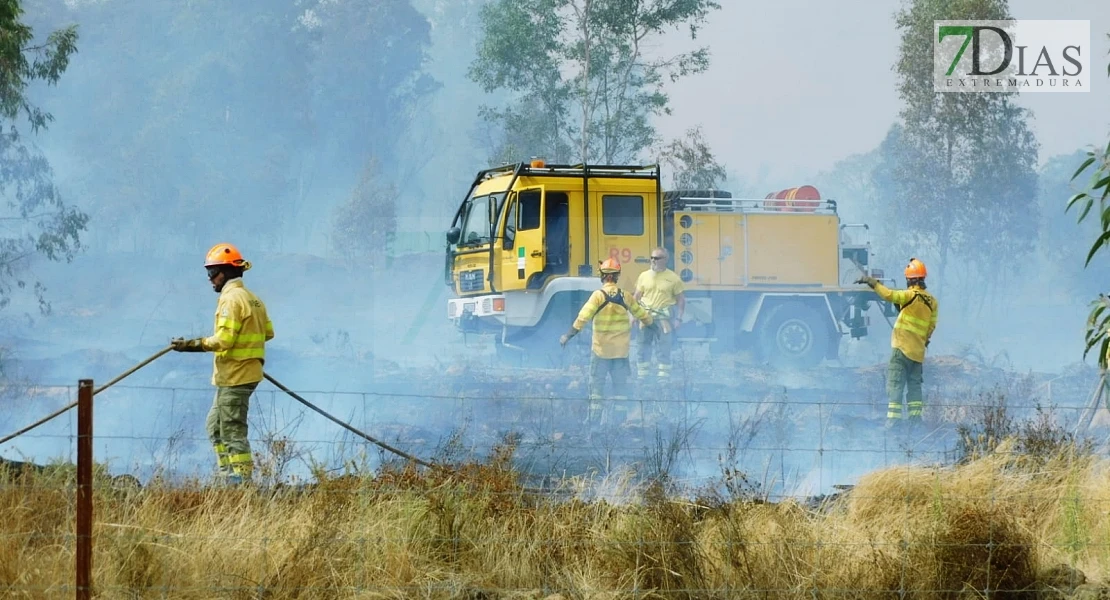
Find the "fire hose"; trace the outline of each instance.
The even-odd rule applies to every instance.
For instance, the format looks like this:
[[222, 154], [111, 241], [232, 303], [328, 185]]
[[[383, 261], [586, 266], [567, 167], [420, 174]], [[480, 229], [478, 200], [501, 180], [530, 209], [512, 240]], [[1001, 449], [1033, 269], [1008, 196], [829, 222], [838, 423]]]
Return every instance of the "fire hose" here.
[[[420, 459], [392, 446], [374, 438], [331, 415], [308, 401], [279, 382], [264, 371], [264, 378], [299, 402], [351, 432], [376, 445], [388, 451], [425, 467], [447, 468]], [[168, 346], [132, 367], [93, 391], [94, 396], [114, 385], [165, 354], [171, 350], [173, 346]], [[19, 430], [0, 439], [0, 445], [17, 437], [26, 433], [77, 406], [76, 400], [41, 419]]]
[[[101, 386], [94, 389], [93, 396], [105, 390], [170, 351], [173, 346], [168, 346]], [[51, 414], [22, 429], [0, 439], [0, 444], [5, 443], [39, 426], [77, 406], [78, 402], [74, 401]]]
[[303, 398], [276, 380], [267, 373], [263, 373], [264, 378], [289, 395], [306, 406], [351, 432], [376, 445], [388, 451], [419, 464], [430, 468], [438, 466], [415, 457], [399, 449], [393, 447], [366, 434], [329, 414]]

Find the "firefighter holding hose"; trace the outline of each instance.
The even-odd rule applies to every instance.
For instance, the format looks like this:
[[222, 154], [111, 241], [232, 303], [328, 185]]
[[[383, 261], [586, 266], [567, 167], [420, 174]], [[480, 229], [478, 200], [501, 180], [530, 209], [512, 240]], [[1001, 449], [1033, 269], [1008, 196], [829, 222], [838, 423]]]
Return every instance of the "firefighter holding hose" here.
[[653, 346], [657, 365], [657, 376], [660, 381], [670, 378], [672, 369], [671, 353], [676, 330], [682, 320], [685, 308], [684, 284], [679, 276], [666, 265], [669, 255], [665, 248], [657, 247], [650, 254], [650, 269], [641, 273], [636, 282], [634, 299], [644, 305], [659, 326], [653, 327], [641, 326], [641, 337], [639, 347], [637, 375], [642, 380], [650, 377], [650, 371]]
[[899, 313], [893, 326], [891, 340], [892, 352], [888, 367], [887, 383], [888, 403], [888, 425], [893, 425], [903, 418], [903, 391], [905, 395], [909, 422], [921, 423], [924, 404], [922, 390], [923, 372], [926, 350], [937, 325], [938, 300], [926, 290], [925, 280], [927, 273], [924, 263], [916, 258], [911, 258], [904, 271], [908, 289], [892, 290], [884, 286], [873, 277], [866, 275], [855, 281], [870, 286], [882, 300], [891, 302], [898, 307]]
[[627, 382], [631, 372], [629, 360], [631, 333], [631, 327], [628, 317], [629, 313], [649, 327], [654, 324], [653, 317], [638, 303], [627, 297], [617, 284], [621, 271], [621, 265], [616, 259], [610, 258], [600, 263], [599, 269], [602, 287], [591, 294], [567, 332], [560, 337], [560, 344], [564, 346], [591, 321], [593, 325], [592, 350], [589, 374], [590, 395], [587, 422], [604, 422], [601, 401], [603, 397], [602, 392], [607, 375], [611, 380], [613, 387], [613, 400], [618, 402], [613, 408], [627, 413], [628, 407], [622, 402], [628, 400]]
[[274, 329], [263, 302], [243, 285], [243, 273], [252, 267], [235, 246], [221, 242], [210, 249], [205, 260], [205, 267], [214, 291], [219, 294], [215, 316], [213, 336], [191, 339], [175, 338], [170, 345], [178, 352], [214, 352], [212, 383], [217, 388], [212, 406], [206, 420], [206, 430], [215, 452], [220, 476], [232, 484], [250, 482], [253, 464], [248, 435], [247, 419], [250, 396], [263, 378], [265, 343], [274, 337]]

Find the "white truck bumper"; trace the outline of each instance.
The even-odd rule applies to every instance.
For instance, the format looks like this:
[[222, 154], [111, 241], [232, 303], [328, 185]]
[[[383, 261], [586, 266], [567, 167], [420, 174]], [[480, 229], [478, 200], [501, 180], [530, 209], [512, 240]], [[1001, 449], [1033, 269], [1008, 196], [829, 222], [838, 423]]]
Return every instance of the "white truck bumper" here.
[[447, 312], [447, 318], [457, 323], [464, 318], [477, 318], [494, 317], [503, 322], [505, 311], [505, 296], [500, 294], [464, 298], [448, 299]]

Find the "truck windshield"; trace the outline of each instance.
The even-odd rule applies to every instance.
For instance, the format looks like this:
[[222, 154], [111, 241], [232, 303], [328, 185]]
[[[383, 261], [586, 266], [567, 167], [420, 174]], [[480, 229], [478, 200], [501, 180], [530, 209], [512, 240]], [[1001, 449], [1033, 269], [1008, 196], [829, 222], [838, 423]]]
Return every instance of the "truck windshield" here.
[[467, 200], [461, 220], [461, 235], [459, 239], [458, 246], [462, 247], [479, 245], [491, 243], [493, 237], [492, 233], [494, 218], [499, 212], [505, 196], [504, 192], [473, 197]]

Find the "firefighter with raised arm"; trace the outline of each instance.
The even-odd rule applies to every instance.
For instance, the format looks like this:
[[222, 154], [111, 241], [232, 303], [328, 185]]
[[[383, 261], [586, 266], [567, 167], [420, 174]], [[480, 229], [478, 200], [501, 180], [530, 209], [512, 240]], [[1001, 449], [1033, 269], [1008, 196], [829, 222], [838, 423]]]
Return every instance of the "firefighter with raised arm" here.
[[924, 406], [922, 390], [923, 372], [926, 350], [937, 324], [938, 300], [926, 290], [925, 280], [927, 272], [924, 263], [916, 258], [911, 258], [904, 271], [908, 289], [889, 289], [870, 276], [861, 277], [856, 283], [865, 283], [873, 289], [882, 300], [894, 303], [900, 312], [893, 326], [891, 341], [892, 353], [888, 367], [887, 382], [888, 404], [888, 426], [903, 419], [903, 391], [905, 396], [909, 422], [920, 424]]
[[217, 387], [212, 406], [206, 420], [206, 430], [215, 451], [219, 473], [229, 483], [243, 483], [251, 480], [253, 463], [249, 441], [247, 420], [250, 396], [263, 378], [263, 365], [265, 357], [265, 343], [274, 337], [274, 329], [263, 302], [243, 285], [243, 273], [251, 267], [234, 245], [223, 243], [210, 248], [204, 264], [214, 291], [219, 294], [215, 315], [213, 336], [191, 339], [176, 338], [171, 343], [174, 350], [182, 352], [214, 352], [212, 384]]
[[590, 402], [587, 422], [600, 422], [602, 415], [601, 401], [606, 375], [611, 379], [613, 390], [612, 400], [619, 402], [613, 408], [627, 412], [627, 407], [619, 401], [628, 400], [627, 387], [631, 369], [629, 361], [631, 334], [631, 325], [628, 317], [629, 313], [649, 327], [654, 324], [653, 316], [617, 286], [622, 266], [616, 259], [609, 258], [600, 263], [601, 289], [595, 290], [582, 307], [571, 327], [559, 340], [563, 346], [592, 320], [593, 325], [590, 368], [589, 372]]

